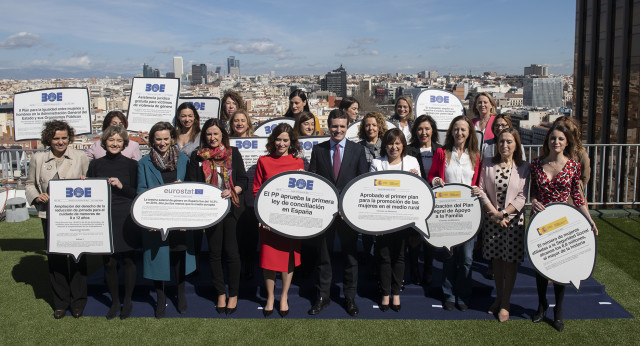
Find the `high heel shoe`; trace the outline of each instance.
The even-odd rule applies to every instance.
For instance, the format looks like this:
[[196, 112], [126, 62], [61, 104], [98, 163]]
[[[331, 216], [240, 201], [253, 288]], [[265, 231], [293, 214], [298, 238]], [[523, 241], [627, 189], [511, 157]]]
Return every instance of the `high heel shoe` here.
[[382, 312], [384, 312], [388, 311], [390, 306], [388, 305], [390, 304], [380, 304], [379, 307]]
[[287, 316], [289, 312], [289, 310], [279, 310], [278, 312], [281, 317], [283, 318]]
[[106, 315], [106, 319], [109, 320], [114, 319], [117, 315], [117, 314], [120, 309], [120, 303], [118, 302], [113, 302], [111, 306]]
[[120, 319], [123, 320], [127, 318], [131, 315], [132, 311], [132, 303], [130, 302], [125, 302], [122, 307], [122, 309], [120, 313]]
[[543, 305], [539, 305], [538, 309], [536, 313], [532, 318], [532, 322], [534, 323], [538, 323], [543, 321], [544, 320], [546, 316], [546, 312], [549, 306], [548, 302]]
[[553, 326], [557, 331], [562, 332], [564, 328], [564, 324], [562, 318], [562, 312], [557, 310], [557, 307], [554, 307], [554, 317]]
[[269, 317], [273, 312], [273, 308], [272, 310], [268, 310], [264, 309], [263, 312], [264, 317]]
[[221, 314], [225, 312], [226, 308], [227, 307], [216, 307], [216, 309], [217, 313]]
[[236, 312], [237, 311], [237, 307], [231, 308], [227, 308], [229, 307], [225, 308], [225, 313], [226, 315], [230, 315]]
[[[401, 304], [395, 304], [391, 303], [390, 306], [391, 310], [396, 311], [394, 312], [399, 312], [401, 309]], [[391, 300], [393, 301], [394, 294], [393, 296], [392, 294]], [[398, 299], [399, 300], [399, 296], [396, 296]]]

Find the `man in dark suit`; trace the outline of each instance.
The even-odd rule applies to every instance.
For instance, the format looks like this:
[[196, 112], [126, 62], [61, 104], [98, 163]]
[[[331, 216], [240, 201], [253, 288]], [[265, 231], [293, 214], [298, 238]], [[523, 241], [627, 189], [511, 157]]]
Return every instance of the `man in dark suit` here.
[[[313, 316], [319, 313], [330, 304], [330, 289], [332, 278], [331, 256], [335, 234], [339, 236], [344, 259], [343, 290], [345, 298], [345, 307], [350, 316], [356, 316], [360, 313], [354, 299], [356, 294], [358, 274], [357, 249], [357, 232], [347, 226], [341, 217], [337, 217], [330, 229], [314, 239], [317, 253], [316, 268], [318, 275], [316, 287], [317, 291], [317, 299], [308, 313]], [[328, 118], [330, 140], [314, 146], [312, 150], [309, 171], [325, 177], [335, 185], [339, 193], [354, 178], [369, 171], [363, 146], [345, 139], [348, 119], [346, 112], [336, 109], [331, 112]]]

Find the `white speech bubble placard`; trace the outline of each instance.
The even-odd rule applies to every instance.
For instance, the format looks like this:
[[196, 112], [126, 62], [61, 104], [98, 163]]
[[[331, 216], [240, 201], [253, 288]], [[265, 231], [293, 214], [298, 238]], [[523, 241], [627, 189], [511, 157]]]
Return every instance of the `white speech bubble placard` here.
[[287, 237], [300, 239], [313, 237], [325, 231], [331, 224], [338, 211], [338, 197], [336, 187], [325, 178], [313, 173], [302, 171], [291, 171], [277, 174], [266, 181], [261, 187], [255, 198], [255, 213], [260, 223], [268, 227], [273, 231]]
[[526, 253], [536, 271], [546, 278], [560, 284], [570, 284], [579, 289], [581, 280], [585, 280], [590, 277], [595, 266], [596, 248], [596, 239], [588, 219], [575, 207], [564, 203], [553, 203], [545, 206], [545, 210], [534, 215], [529, 224], [526, 235]]
[[48, 245], [48, 253], [69, 254], [78, 262], [82, 254], [113, 254], [113, 249], [111, 229], [111, 191], [107, 179], [71, 179], [69, 180], [50, 180], [49, 185], [49, 193], [50, 197], [47, 221], [49, 230]]
[[161, 121], [172, 122], [175, 117], [180, 87], [180, 78], [148, 78], [134, 77], [133, 80], [129, 102], [127, 118], [129, 131], [148, 131], [155, 124]]
[[472, 187], [463, 184], [454, 183], [447, 184], [443, 187], [437, 187], [433, 189], [435, 197], [435, 203], [433, 212], [427, 222], [429, 226], [430, 233], [430, 237], [425, 237], [426, 241], [433, 246], [438, 248], [443, 247], [450, 251], [452, 247], [459, 245], [473, 238], [479, 230], [482, 223], [483, 211], [479, 197], [471, 195]]
[[434, 196], [426, 181], [416, 174], [402, 171], [383, 171], [381, 172], [369, 172], [354, 179], [344, 188], [340, 197], [340, 212], [345, 222], [353, 228], [361, 232], [374, 235], [394, 232], [411, 227], [415, 228], [426, 236], [430, 235], [426, 220], [433, 210], [434, 202]]
[[254, 136], [261, 137], [268, 137], [271, 133], [273, 129], [277, 126], [282, 123], [287, 123], [293, 128], [295, 124], [295, 119], [287, 117], [278, 117], [280, 118], [275, 118], [261, 123], [255, 128], [254, 132]]
[[135, 223], [142, 227], [161, 231], [163, 242], [167, 239], [169, 231], [179, 229], [203, 229], [208, 228], [216, 224], [226, 216], [230, 209], [230, 200], [221, 197], [221, 189], [210, 184], [191, 182], [185, 182], [161, 185], [143, 192], [134, 199], [131, 209], [131, 214]]
[[16, 141], [32, 139], [39, 139], [45, 122], [53, 120], [62, 120], [67, 122], [75, 131], [76, 135], [91, 133], [91, 121], [89, 93], [87, 88], [55, 88], [49, 89], [33, 90], [14, 94], [14, 137]]
[[191, 103], [196, 109], [198, 113], [200, 120], [200, 126], [202, 127], [207, 120], [212, 118], [219, 119], [220, 99], [216, 97], [180, 97], [178, 101], [178, 106], [185, 102]]
[[[348, 126], [345, 136], [348, 140], [358, 143], [357, 142], [361, 141], [361, 140], [358, 135], [361, 122], [362, 121], [357, 121]], [[386, 121], [387, 130], [388, 130], [392, 129], [397, 127], [392, 123], [393, 122], [388, 121]]]

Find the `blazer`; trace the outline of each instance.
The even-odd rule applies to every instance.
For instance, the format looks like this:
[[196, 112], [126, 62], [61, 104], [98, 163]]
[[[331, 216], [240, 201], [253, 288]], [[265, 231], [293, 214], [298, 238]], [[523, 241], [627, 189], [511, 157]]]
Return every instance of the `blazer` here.
[[[427, 180], [427, 176], [429, 172], [425, 170], [420, 151], [420, 144], [416, 141], [412, 144], [408, 144], [408, 150], [407, 154], [416, 157], [419, 163], [421, 177], [426, 180], [431, 187], [431, 181]], [[437, 143], [432, 141], [431, 145], [432, 151], [434, 155], [438, 148], [443, 147]]]
[[[446, 157], [445, 151], [444, 147], [440, 147], [439, 149], [435, 151], [431, 168], [428, 174], [427, 181], [431, 184], [434, 178], [438, 177], [444, 180], [445, 175]], [[478, 184], [479, 177], [480, 161], [480, 155], [478, 155], [475, 166], [471, 185], [474, 186]]]
[[[510, 176], [505, 201], [505, 208], [510, 204], [516, 208], [517, 214], [522, 213], [526, 202], [526, 191], [528, 191], [530, 180], [530, 163], [525, 161], [521, 166], [517, 167], [514, 161], [510, 171]], [[482, 192], [480, 197], [483, 205], [492, 204], [495, 208], [497, 205], [497, 194], [495, 182], [496, 173], [499, 165], [492, 162], [490, 157], [483, 160], [483, 164], [480, 176], [479, 187]]]
[[369, 171], [369, 166], [367, 162], [363, 146], [346, 139], [344, 151], [339, 174], [337, 179], [334, 178], [330, 150], [330, 145], [331, 141], [326, 141], [318, 144], [313, 147], [309, 166], [309, 171], [324, 177], [333, 183], [340, 194], [343, 188], [354, 178]]
[[[485, 128], [483, 139], [484, 142], [494, 138], [494, 135], [492, 129], [492, 125], [495, 119], [495, 115], [493, 114], [492, 114]], [[472, 119], [474, 126], [480, 121], [479, 117], [477, 117]]]
[[[143, 229], [142, 234], [144, 271], [143, 276], [149, 279], [166, 281], [170, 281], [170, 240], [162, 241], [160, 232], [151, 232]], [[164, 184], [161, 173], [152, 163], [149, 155], [146, 155], [138, 161], [138, 181], [137, 192], [139, 194], [151, 188]], [[196, 267], [195, 254], [195, 249], [192, 232], [187, 232], [187, 248], [185, 262], [185, 275], [194, 271]], [[188, 162], [187, 156], [180, 152], [177, 163], [177, 180], [184, 181]]]
[[38, 152], [33, 155], [30, 161], [25, 191], [27, 201], [37, 209], [39, 218], [47, 218], [48, 203], [36, 203], [35, 200], [41, 193], [48, 193], [48, 183], [57, 173], [59, 179], [77, 179], [86, 174], [89, 165], [89, 161], [84, 152], [68, 147], [63, 156], [63, 163], [58, 167], [56, 166], [55, 157], [50, 150], [43, 152]]
[[[244, 194], [248, 187], [248, 179], [242, 157], [239, 151], [236, 147], [231, 147], [232, 151], [232, 173], [231, 178], [235, 186], [239, 186], [242, 190], [240, 194], [238, 194], [239, 200], [239, 207], [235, 207], [232, 203], [231, 208], [229, 215], [233, 215], [237, 220], [245, 209]], [[205, 182], [205, 179], [201, 164], [202, 160], [197, 154], [197, 149], [192, 152], [188, 167], [187, 165], [186, 181]]]

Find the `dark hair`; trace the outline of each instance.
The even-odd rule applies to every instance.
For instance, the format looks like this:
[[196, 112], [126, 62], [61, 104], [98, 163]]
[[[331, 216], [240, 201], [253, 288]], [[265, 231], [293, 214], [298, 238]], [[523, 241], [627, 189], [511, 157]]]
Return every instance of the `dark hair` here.
[[373, 118], [375, 119], [377, 124], [378, 130], [378, 138], [382, 138], [387, 131], [386, 121], [385, 116], [378, 112], [369, 112], [362, 118], [359, 125], [358, 136], [361, 140], [367, 140], [367, 136], [365, 127], [365, 123], [366, 119]]
[[155, 124], [154, 124], [150, 130], [149, 133], [149, 146], [153, 146], [154, 142], [154, 137], [156, 132], [167, 130], [170, 132], [171, 140], [171, 144], [172, 146], [176, 144], [176, 136], [175, 129], [171, 123], [167, 122], [159, 122]]
[[495, 114], [495, 113], [497, 109], [497, 105], [495, 101], [489, 93], [485, 92], [479, 92], [474, 98], [472, 109], [473, 113], [477, 116], [479, 116], [479, 112], [476, 107], [477, 105], [478, 100], [480, 96], [484, 96], [488, 98], [491, 105], [492, 105], [492, 109], [490, 110], [490, 114]]
[[559, 116], [552, 124], [560, 124], [564, 125], [570, 129], [573, 135], [575, 140], [576, 150], [578, 152], [583, 150], [581, 139], [581, 130], [579, 125], [575, 119], [571, 117], [567, 116]]
[[447, 163], [449, 163], [451, 158], [452, 153], [454, 149], [453, 127], [454, 127], [456, 122], [461, 121], [461, 120], [466, 122], [469, 128], [469, 134], [465, 144], [465, 149], [469, 155], [471, 160], [472, 166], [475, 170], [477, 159], [480, 155], [480, 152], [478, 146], [478, 140], [476, 136], [476, 132], [473, 123], [469, 118], [464, 115], [459, 115], [452, 120], [446, 133], [445, 141], [444, 145]]
[[357, 103], [359, 106], [359, 103], [355, 98], [351, 97], [346, 97], [341, 100], [341, 101], [338, 108], [344, 110], [346, 110], [351, 107], [354, 103]]
[[180, 114], [182, 110], [187, 109], [191, 110], [194, 115], [194, 122], [191, 129], [190, 128], [191, 133], [189, 137], [189, 142], [193, 142], [195, 138], [199, 135], [200, 131], [200, 118], [197, 110], [193, 104], [189, 102], [184, 102], [177, 108], [175, 118], [174, 120], [176, 129], [176, 137], [180, 135], [181, 130], [183, 129], [183, 125], [180, 121]]
[[53, 138], [54, 138], [57, 131], [66, 131], [69, 138], [69, 144], [73, 143], [75, 135], [75, 131], [66, 121], [60, 120], [52, 120], [44, 123], [44, 128], [41, 133], [41, 143], [45, 146], [50, 146]]
[[512, 117], [508, 114], [499, 114], [495, 116], [493, 121], [492, 124], [491, 130], [494, 135], [496, 139], [500, 133], [500, 131], [496, 132], [497, 128], [496, 129], [498, 119], [502, 119], [506, 121], [508, 126], [508, 128], [513, 128]]
[[513, 154], [513, 159], [518, 167], [522, 165], [523, 161], [523, 154], [521, 148], [521, 139], [518, 130], [512, 127], [502, 130], [496, 138], [495, 150], [496, 154], [492, 157], [492, 161], [495, 165], [499, 163], [502, 157], [498, 154], [499, 142], [499, 137], [504, 134], [507, 133], [511, 134], [515, 140], [515, 144], [516, 148]]
[[[306, 102], [303, 111], [310, 111], [310, 110], [306, 93], [301, 89], [295, 89], [289, 96], [289, 101], [290, 101], [295, 97], [300, 97], [302, 101]], [[295, 117], [291, 108], [291, 104], [290, 103], [287, 111], [284, 116], [285, 117]]]
[[287, 153], [295, 157], [298, 157], [302, 150], [298, 138], [298, 136], [290, 125], [286, 123], [281, 123], [273, 129], [267, 140], [266, 148], [267, 152], [271, 155], [276, 152], [275, 142], [278, 136], [283, 133], [288, 133], [290, 140], [290, 145]]
[[252, 120], [248, 113], [245, 109], [237, 109], [231, 116], [228, 121], [230, 135], [234, 134], [233, 124], [233, 120], [236, 115], [240, 114], [244, 115], [247, 123], [247, 128], [246, 133], [247, 133], [249, 137], [253, 136], [254, 128], [252, 122]]
[[414, 122], [410, 132], [411, 132], [411, 140], [410, 144], [412, 145], [419, 144], [418, 134], [417, 133], [419, 125], [425, 122], [429, 122], [432, 129], [431, 140], [432, 143], [439, 141], [438, 129], [435, 121], [430, 115], [423, 114], [417, 118]]
[[106, 141], [111, 137], [117, 134], [123, 139], [123, 149], [127, 147], [129, 143], [129, 138], [128, 133], [124, 127], [118, 126], [108, 126], [103, 132], [100, 139], [101, 146], [106, 150]]
[[386, 149], [387, 145], [394, 143], [396, 139], [400, 139], [403, 146], [402, 152], [401, 153], [401, 157], [404, 158], [407, 154], [408, 149], [407, 148], [407, 144], [406, 139], [402, 131], [397, 128], [393, 128], [386, 132], [383, 137], [381, 145], [382, 148], [381, 153], [382, 156], [387, 156]]
[[548, 156], [550, 152], [549, 143], [551, 133], [556, 130], [561, 132], [566, 136], [567, 145], [563, 152], [566, 157], [570, 159], [577, 159], [577, 152], [576, 141], [570, 128], [566, 126], [559, 124], [554, 124], [548, 131], [545, 137], [542, 149], [541, 159]]
[[200, 137], [200, 148], [209, 147], [207, 142], [206, 135], [207, 137], [206, 131], [211, 127], [215, 126], [219, 128], [222, 134], [222, 143], [226, 148], [230, 147], [229, 135], [225, 127], [223, 122], [219, 119], [211, 118], [206, 121], [203, 126]]
[[246, 109], [246, 106], [242, 97], [239, 93], [238, 93], [234, 91], [230, 90], [225, 92], [221, 101], [220, 115], [220, 119], [224, 121], [228, 121], [231, 115], [227, 114], [224, 106], [226, 102], [227, 99], [230, 98], [237, 104], [237, 108], [240, 109]]
[[399, 120], [399, 118], [396, 111], [398, 104], [402, 99], [404, 101], [408, 104], [409, 108], [409, 114], [407, 115], [407, 119], [408, 121], [412, 121], [414, 119], [413, 108], [412, 104], [407, 97], [403, 96], [401, 96], [396, 99], [396, 101], [394, 105], [394, 110], [393, 119]]
[[128, 120], [126, 116], [120, 111], [111, 111], [106, 114], [106, 115], [103, 121], [102, 130], [106, 130], [107, 127], [111, 126], [110, 124], [114, 117], [116, 117], [121, 121], [124, 128], [125, 129], [129, 128], [128, 127]]
[[315, 132], [315, 117], [311, 112], [307, 111], [304, 111], [299, 114], [299, 116], [295, 119], [295, 123], [293, 129], [297, 136], [303, 136], [301, 129], [303, 123], [309, 120], [314, 120], [314, 134]]
[[335, 109], [331, 111], [328, 117], [327, 122], [328, 126], [331, 127], [332, 121], [334, 119], [343, 119], [348, 120], [348, 116], [346, 112], [340, 109]]

